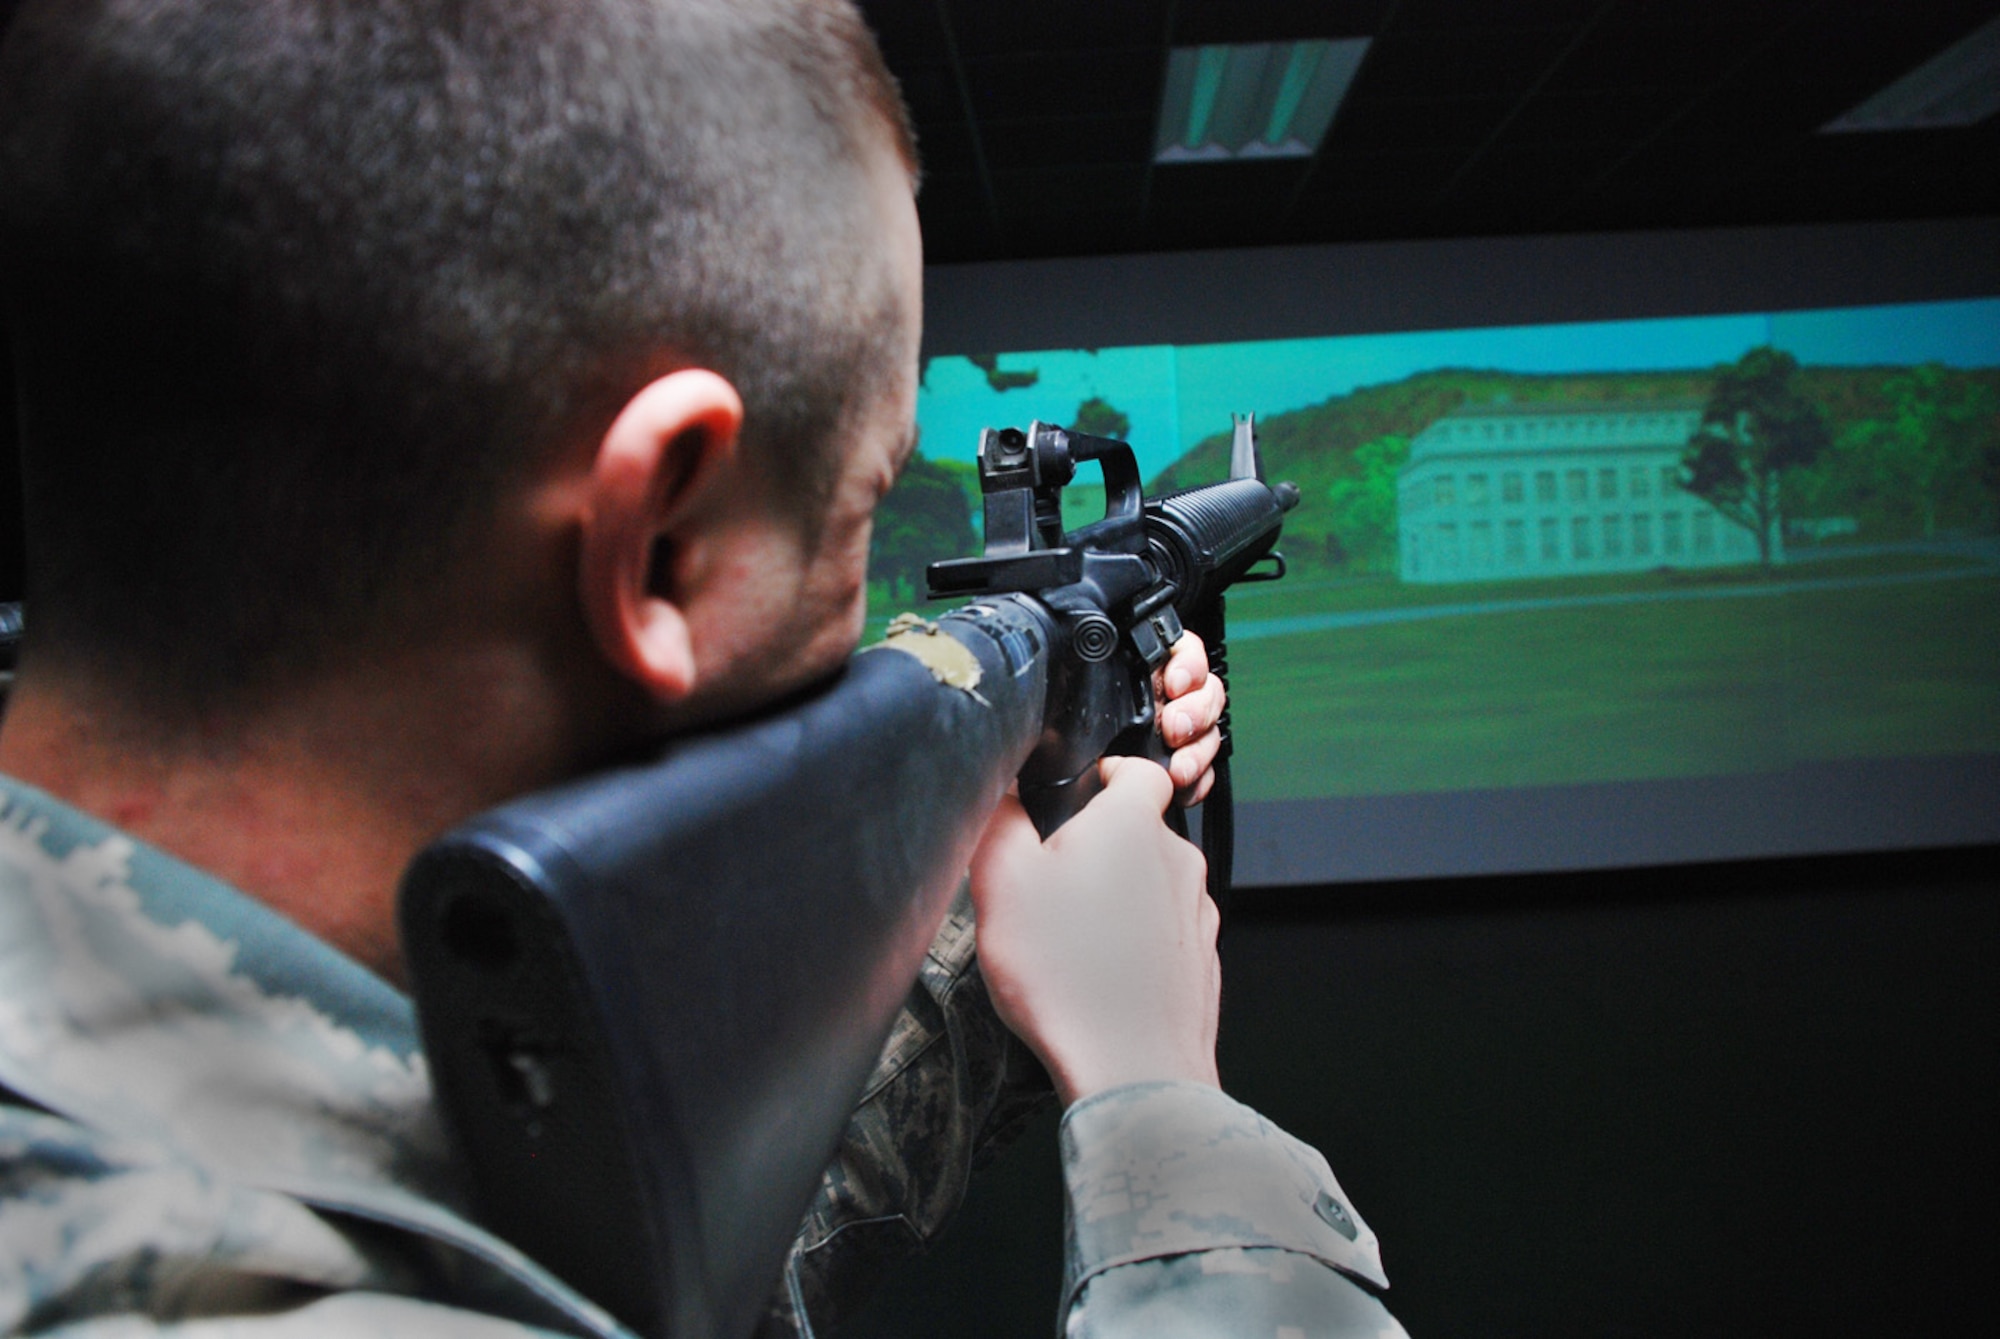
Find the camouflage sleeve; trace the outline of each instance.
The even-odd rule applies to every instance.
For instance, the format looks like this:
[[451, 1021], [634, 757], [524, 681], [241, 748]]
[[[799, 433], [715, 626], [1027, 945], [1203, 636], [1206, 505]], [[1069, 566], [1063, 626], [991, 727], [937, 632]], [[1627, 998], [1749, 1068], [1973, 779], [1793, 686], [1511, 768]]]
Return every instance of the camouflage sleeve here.
[[407, 1297], [376, 1293], [353, 1292], [308, 1299], [279, 1310], [158, 1320], [133, 1315], [94, 1318], [33, 1333], [48, 1339], [352, 1339], [363, 1334], [373, 1339], [566, 1339], [556, 1332], [525, 1327], [509, 1320]]
[[1321, 1155], [1214, 1088], [1188, 1083], [1150, 1083], [1114, 1089], [1075, 1104], [1064, 1117], [1060, 1138], [1068, 1195], [1063, 1325], [1069, 1339], [1111, 1339], [1126, 1336], [1255, 1336], [1259, 1339], [1305, 1339], [1309, 1335], [1392, 1339], [1405, 1333], [1369, 1289], [1386, 1287], [1376, 1237], [1354, 1210]]
[[890, 1264], [931, 1242], [962, 1202], [971, 1173], [1004, 1148], [1054, 1092], [1040, 1061], [999, 1022], [975, 960], [974, 919], [968, 891], [963, 884], [888, 1038], [862, 1099], [795, 1240], [780, 1285], [769, 1305], [758, 1339], [812, 1339], [855, 1311]]
[[360, 1334], [430, 1339], [555, 1339], [549, 1331], [412, 1296], [428, 1282], [418, 1258], [341, 1227], [288, 1195], [222, 1181], [157, 1144], [105, 1136], [36, 1109], [0, 1101], [0, 1332], [96, 1339], [208, 1336], [212, 1339], [325, 1339]]

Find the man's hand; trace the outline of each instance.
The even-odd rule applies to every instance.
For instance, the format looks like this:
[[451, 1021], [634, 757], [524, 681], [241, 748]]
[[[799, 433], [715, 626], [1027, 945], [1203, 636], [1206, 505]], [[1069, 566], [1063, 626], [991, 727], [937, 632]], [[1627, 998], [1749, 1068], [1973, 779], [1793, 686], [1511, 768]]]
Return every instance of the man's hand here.
[[1202, 802], [1213, 784], [1212, 766], [1222, 743], [1219, 723], [1227, 697], [1221, 679], [1210, 674], [1204, 643], [1198, 635], [1187, 631], [1173, 647], [1169, 659], [1155, 672], [1154, 684], [1161, 734], [1172, 753], [1168, 767], [1180, 805], [1188, 807]]
[[1197, 849], [1171, 832], [1161, 818], [1172, 797], [1172, 783], [1159, 766], [1142, 759], [1109, 756], [1099, 763], [1106, 787], [1044, 844], [1016, 798], [1003, 799], [971, 863], [971, 882], [983, 975], [1001, 1019], [1037, 1054], [1049, 1071], [1065, 1106], [1108, 1087], [1147, 1080], [1186, 1079], [1220, 1086], [1214, 1057], [1221, 973], [1215, 947], [1220, 917], [1205, 889], [1205, 862]]

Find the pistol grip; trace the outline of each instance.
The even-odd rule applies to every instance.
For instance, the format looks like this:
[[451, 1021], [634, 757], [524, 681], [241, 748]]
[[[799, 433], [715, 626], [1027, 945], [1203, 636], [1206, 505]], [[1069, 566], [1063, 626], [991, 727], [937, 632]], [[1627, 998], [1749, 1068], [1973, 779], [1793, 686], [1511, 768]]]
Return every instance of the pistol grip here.
[[1019, 788], [1019, 798], [1041, 837], [1045, 840], [1086, 805], [1104, 787], [1097, 764], [1093, 761], [1077, 776], [1066, 781], [1040, 785], [1023, 783]]

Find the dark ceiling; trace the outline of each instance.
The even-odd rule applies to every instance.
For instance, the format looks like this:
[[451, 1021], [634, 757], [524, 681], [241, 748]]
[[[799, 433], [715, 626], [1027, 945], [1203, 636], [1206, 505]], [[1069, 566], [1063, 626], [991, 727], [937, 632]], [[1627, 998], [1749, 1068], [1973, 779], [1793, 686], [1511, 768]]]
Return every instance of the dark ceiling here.
[[[930, 262], [1361, 240], [2000, 214], [2000, 116], [1966, 129], [1825, 135], [1815, 130], [2000, 13], [1999, 0], [1327, 0], [862, 0], [917, 120], [926, 177], [920, 201]], [[1154, 167], [1149, 163], [1168, 48], [1178, 45], [1360, 36], [1374, 40], [1319, 152], [1311, 159]]]

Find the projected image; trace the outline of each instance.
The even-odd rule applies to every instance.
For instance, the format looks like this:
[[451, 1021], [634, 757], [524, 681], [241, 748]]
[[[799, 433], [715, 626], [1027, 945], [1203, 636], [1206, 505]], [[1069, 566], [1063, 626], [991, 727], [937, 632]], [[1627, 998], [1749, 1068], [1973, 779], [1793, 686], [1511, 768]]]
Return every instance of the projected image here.
[[[882, 511], [870, 596], [882, 615], [920, 599], [924, 561], [976, 549], [978, 503], [973, 458], [980, 428], [1043, 419], [1133, 441], [1151, 492], [1223, 477], [1231, 412], [1256, 411], [1269, 476], [1297, 481], [1304, 500], [1286, 521], [1287, 581], [1242, 589], [1229, 599], [1240, 795], [1255, 801], [1773, 772], [1804, 761], [2000, 752], [2000, 299], [1917, 305], [1191, 346], [1015, 352], [930, 360], [919, 402], [923, 455]], [[1078, 486], [1065, 506], [1073, 525], [1102, 513], [1102, 491]]]

